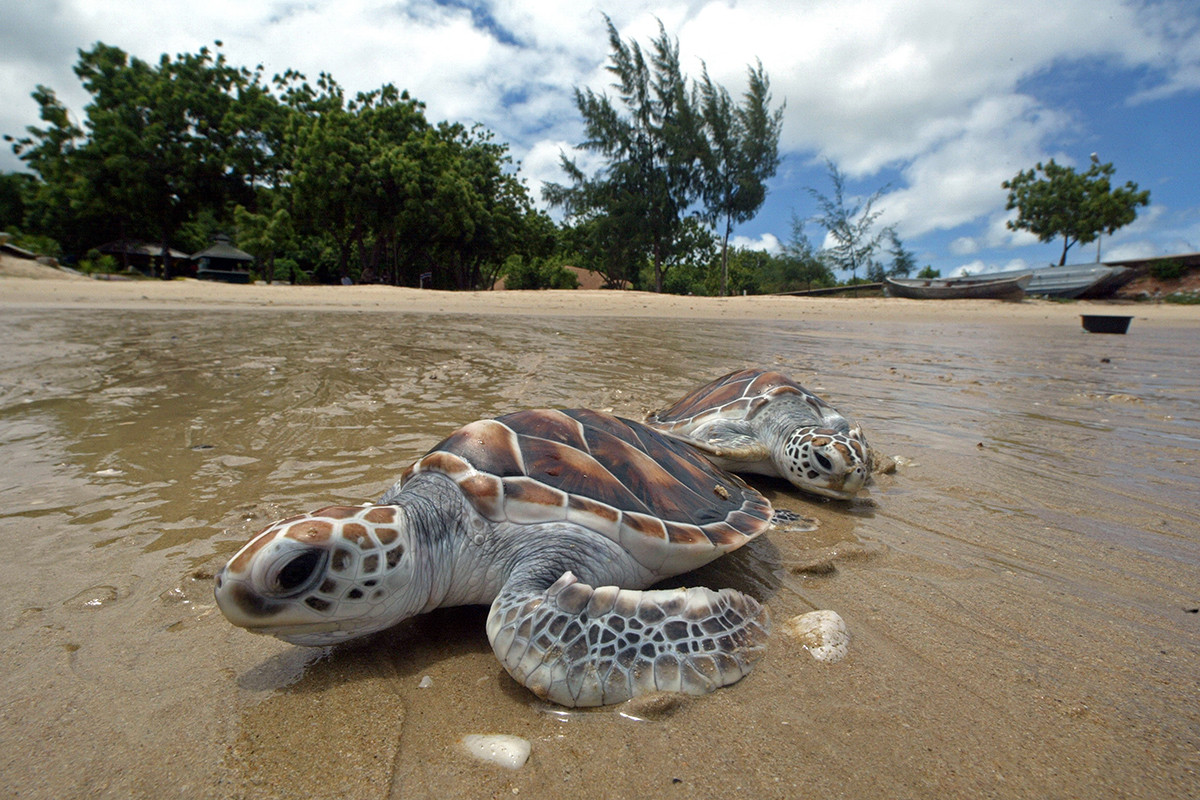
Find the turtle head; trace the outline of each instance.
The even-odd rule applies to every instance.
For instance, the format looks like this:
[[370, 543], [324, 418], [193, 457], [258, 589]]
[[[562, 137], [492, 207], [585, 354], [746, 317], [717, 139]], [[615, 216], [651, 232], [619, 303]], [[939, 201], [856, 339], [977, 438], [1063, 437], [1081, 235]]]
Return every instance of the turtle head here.
[[230, 623], [257, 633], [269, 634], [298, 645], [328, 645], [383, 629], [419, 612], [425, 600], [414, 576], [414, 559], [405, 515], [397, 505], [331, 507], [271, 524], [241, 548], [215, 578], [215, 601]]
[[852, 499], [866, 484], [870, 475], [870, 451], [860, 427], [854, 426], [847, 430], [816, 427], [799, 427], [785, 441], [781, 460], [782, 474], [803, 491], [837, 499]]

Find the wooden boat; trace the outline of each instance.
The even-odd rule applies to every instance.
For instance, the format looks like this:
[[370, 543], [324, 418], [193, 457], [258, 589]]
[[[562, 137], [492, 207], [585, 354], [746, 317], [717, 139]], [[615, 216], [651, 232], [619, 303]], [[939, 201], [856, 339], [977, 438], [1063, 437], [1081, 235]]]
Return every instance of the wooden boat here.
[[914, 299], [983, 299], [1020, 300], [1024, 295], [1030, 279], [1030, 273], [1026, 272], [993, 280], [966, 280], [959, 278], [909, 279], [885, 278], [885, 286], [890, 296]]

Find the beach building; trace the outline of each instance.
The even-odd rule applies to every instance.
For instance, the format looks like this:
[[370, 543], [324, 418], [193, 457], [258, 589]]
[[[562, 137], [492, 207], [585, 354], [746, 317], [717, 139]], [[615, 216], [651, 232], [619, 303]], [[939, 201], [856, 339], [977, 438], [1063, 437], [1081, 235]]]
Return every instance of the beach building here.
[[233, 246], [229, 237], [223, 234], [219, 234], [214, 237], [212, 246], [190, 256], [196, 267], [196, 277], [203, 280], [213, 280], [234, 283], [250, 283], [250, 267], [254, 261], [253, 256]]
[[[101, 254], [113, 256], [122, 269], [128, 268], [136, 270], [149, 277], [159, 276], [163, 274], [162, 244], [150, 243], [136, 239], [118, 239], [101, 245], [96, 248]], [[168, 247], [168, 253], [171, 260], [171, 271], [173, 275], [193, 275], [194, 267], [188, 253]]]

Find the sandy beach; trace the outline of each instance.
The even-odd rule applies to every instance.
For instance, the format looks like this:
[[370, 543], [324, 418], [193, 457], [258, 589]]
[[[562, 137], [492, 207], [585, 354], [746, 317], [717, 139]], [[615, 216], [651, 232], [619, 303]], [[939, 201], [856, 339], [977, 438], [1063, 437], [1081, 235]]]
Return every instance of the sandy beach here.
[[1080, 313], [1131, 313], [1157, 321], [1187, 324], [1200, 318], [1194, 307], [1158, 303], [1120, 304], [1134, 311], [1111, 312], [1112, 302], [1057, 303], [1030, 299], [1017, 304], [958, 301], [927, 302], [890, 298], [756, 296], [713, 298], [599, 290], [576, 290], [449, 292], [378, 286], [235, 285], [186, 279], [167, 281], [96, 281], [0, 255], [1, 303], [10, 307], [51, 306], [69, 308], [150, 309], [214, 308], [274, 308], [304, 310], [352, 310], [436, 314], [445, 313], [494, 315], [601, 317], [684, 317], [694, 319], [790, 320], [945, 321], [973, 320], [985, 313], [991, 322], [1017, 322], [1077, 319]]
[[[780, 297], [696, 298], [598, 291], [449, 293], [378, 287], [235, 286], [187, 281], [95, 281], [4, 258], [0, 263], [0, 622], [0, 789], [6, 797], [365, 798], [521, 797], [1180, 798], [1200, 796], [1200, 716], [1196, 680], [1200, 649], [1200, 386], [1195, 377], [1197, 306]], [[483, 608], [443, 609], [347, 646], [304, 649], [231, 627], [214, 607], [211, 576], [244, 541], [274, 519], [333, 503], [356, 504], [376, 498], [410, 462], [463, 422], [527, 407], [588, 406], [637, 419], [723, 372], [755, 364], [783, 370], [862, 423], [874, 448], [900, 465], [853, 502], [815, 502], [771, 481], [754, 482], [776, 505], [818, 520], [814, 532], [774, 532], [677, 583], [743, 589], [767, 603], [777, 622], [819, 607], [839, 612], [852, 635], [848, 659], [822, 664], [777, 631], [754, 673], [729, 689], [634, 714], [620, 707], [570, 713], [538, 702], [504, 673], [487, 646]], [[465, 734], [512, 733], [532, 742], [530, 761], [515, 772], [473, 760], [459, 744]], [[1082, 313], [1132, 314], [1128, 336], [1085, 334]]]

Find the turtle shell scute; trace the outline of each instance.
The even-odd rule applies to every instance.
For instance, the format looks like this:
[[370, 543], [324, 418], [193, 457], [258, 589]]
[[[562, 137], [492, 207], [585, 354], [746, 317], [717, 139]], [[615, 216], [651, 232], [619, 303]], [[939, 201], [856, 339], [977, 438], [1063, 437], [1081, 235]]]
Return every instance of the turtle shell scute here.
[[772, 398], [787, 394], [799, 395], [819, 410], [823, 402], [783, 373], [757, 369], [745, 369], [720, 377], [690, 393], [668, 409], [651, 414], [649, 420], [652, 424], [671, 429], [681, 428], [719, 417], [742, 419], [752, 417]]
[[487, 520], [528, 524], [566, 520], [593, 529], [620, 544], [646, 566], [657, 567], [683, 549], [716, 555], [739, 546], [768, 528], [772, 513], [769, 502], [738, 478], [717, 468], [688, 446], [642, 424], [591, 410], [529, 410], [471, 423], [443, 440], [404, 473], [402, 484], [422, 473], [439, 473], [455, 481], [465, 497]]

